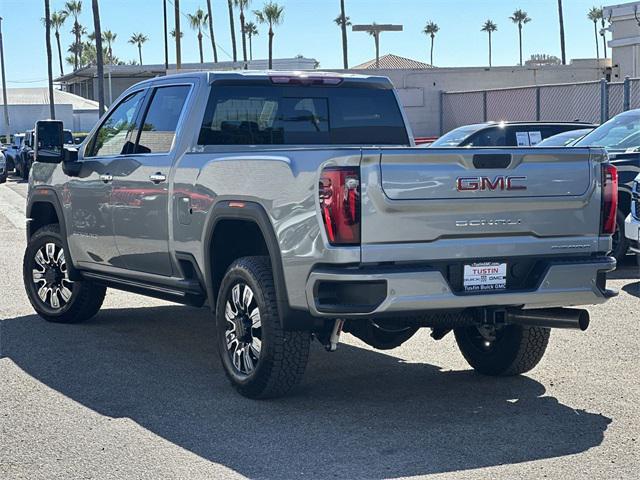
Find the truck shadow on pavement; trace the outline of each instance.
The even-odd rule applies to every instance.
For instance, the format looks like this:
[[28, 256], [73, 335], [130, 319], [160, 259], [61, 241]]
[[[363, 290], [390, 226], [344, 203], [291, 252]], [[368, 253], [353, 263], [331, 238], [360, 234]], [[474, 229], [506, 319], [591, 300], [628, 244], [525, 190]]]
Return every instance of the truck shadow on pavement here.
[[611, 418], [565, 406], [552, 396], [545, 396], [545, 386], [525, 376], [501, 379], [486, 378], [468, 371], [443, 371], [430, 364], [407, 363], [393, 356], [343, 344], [335, 354], [325, 354], [316, 342], [304, 382], [290, 397], [273, 401], [253, 401], [242, 398], [231, 389], [220, 366], [213, 339], [213, 321], [206, 310], [167, 306], [142, 309], [104, 309], [93, 321], [80, 325], [52, 325], [33, 315], [2, 321], [2, 354], [40, 382], [92, 410], [114, 418], [127, 417], [159, 436], [208, 460], [224, 465], [250, 478], [386, 478], [465, 470], [576, 454], [600, 445]]

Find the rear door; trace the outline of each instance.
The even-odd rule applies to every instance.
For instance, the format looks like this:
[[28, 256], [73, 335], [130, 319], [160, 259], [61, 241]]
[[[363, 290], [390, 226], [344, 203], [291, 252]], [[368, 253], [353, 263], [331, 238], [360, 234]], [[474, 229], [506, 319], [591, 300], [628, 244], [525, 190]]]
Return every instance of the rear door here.
[[600, 213], [599, 185], [600, 165], [591, 161], [589, 149], [388, 149], [364, 151], [362, 166], [363, 190], [367, 194], [363, 203], [362, 234], [362, 254], [364, 262], [444, 259], [575, 253], [583, 254], [598, 250]]
[[175, 155], [174, 144], [177, 130], [192, 84], [163, 84], [150, 91], [142, 116], [138, 123], [140, 127], [132, 133], [132, 140], [135, 144], [133, 153], [125, 158], [118, 159], [114, 171], [112, 201], [113, 221], [115, 240], [121, 261], [128, 269], [143, 272], [166, 276], [170, 276], [172, 272], [169, 250], [169, 178]]

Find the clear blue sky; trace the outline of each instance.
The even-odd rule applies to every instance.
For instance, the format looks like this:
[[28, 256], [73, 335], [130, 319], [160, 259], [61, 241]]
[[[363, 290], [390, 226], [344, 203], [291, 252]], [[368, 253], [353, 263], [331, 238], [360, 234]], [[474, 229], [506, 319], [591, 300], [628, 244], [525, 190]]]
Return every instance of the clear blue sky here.
[[[494, 36], [494, 65], [514, 65], [518, 62], [517, 28], [508, 18], [516, 7], [527, 11], [532, 20], [524, 29], [524, 58], [536, 52], [560, 55], [556, 0], [370, 0], [346, 0], [347, 14], [354, 23], [402, 23], [405, 32], [382, 34], [381, 53], [392, 53], [428, 62], [428, 39], [420, 32], [429, 19], [438, 23], [441, 29], [437, 37], [434, 63], [438, 66], [474, 66], [487, 64], [487, 35], [479, 30], [486, 19], [492, 19], [499, 27]], [[332, 22], [339, 12], [339, 0], [278, 0], [285, 8], [284, 23], [276, 29], [274, 57], [291, 57], [299, 54], [317, 59], [323, 68], [342, 68], [340, 29]], [[43, 0], [0, 0], [0, 15], [4, 18], [3, 27], [8, 87], [39, 86], [46, 83], [46, 60], [44, 43]], [[118, 34], [113, 54], [126, 61], [137, 58], [137, 48], [126, 42], [133, 32], [142, 32], [150, 38], [143, 48], [144, 63], [163, 63], [162, 0], [100, 0], [102, 29], [109, 29]], [[587, 10], [596, 3], [592, 0], [564, 0], [567, 58], [595, 57], [593, 24], [586, 19]], [[227, 0], [213, 0], [214, 22], [221, 60], [227, 60], [231, 51]], [[366, 34], [349, 32], [350, 65], [355, 65], [374, 57], [373, 39]], [[196, 36], [183, 18], [183, 62], [198, 62], [198, 51]], [[254, 39], [254, 58], [267, 58], [267, 28], [259, 25], [260, 36]], [[90, 32], [94, 29], [90, 0], [84, 0], [81, 22]], [[182, 12], [192, 12], [201, 6], [206, 10], [206, 0], [180, 0]], [[68, 20], [62, 35], [63, 49], [70, 44], [72, 22]], [[51, 0], [52, 10], [62, 9], [64, 0]], [[211, 60], [212, 52], [205, 39], [205, 60]], [[263, 0], [252, 0], [251, 9], [262, 7]], [[170, 15], [170, 30], [174, 24]], [[59, 72], [55, 62], [54, 74]], [[71, 71], [67, 64], [64, 72]], [[240, 39], [237, 35], [240, 56]]]

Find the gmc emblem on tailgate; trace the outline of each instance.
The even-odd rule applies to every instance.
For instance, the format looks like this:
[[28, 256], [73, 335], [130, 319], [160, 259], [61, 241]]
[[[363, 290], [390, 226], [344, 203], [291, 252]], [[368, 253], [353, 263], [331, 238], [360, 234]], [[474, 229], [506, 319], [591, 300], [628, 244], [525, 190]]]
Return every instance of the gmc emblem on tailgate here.
[[456, 181], [456, 186], [458, 191], [502, 191], [527, 190], [526, 186], [522, 184], [528, 178], [525, 176], [497, 176], [492, 179], [485, 176], [472, 176], [468, 177], [458, 177]]

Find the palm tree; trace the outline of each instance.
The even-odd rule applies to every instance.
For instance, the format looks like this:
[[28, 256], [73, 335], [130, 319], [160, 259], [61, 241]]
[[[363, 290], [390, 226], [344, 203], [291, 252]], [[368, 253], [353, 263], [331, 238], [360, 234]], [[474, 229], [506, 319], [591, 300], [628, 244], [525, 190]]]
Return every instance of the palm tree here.
[[[340, 27], [342, 32], [346, 34], [347, 27], [352, 25], [352, 23], [349, 16], [343, 16], [342, 12], [334, 19], [334, 23]], [[343, 36], [343, 64], [345, 69], [349, 68], [348, 67], [348, 51], [346, 45], [346, 38], [347, 37]]]
[[78, 40], [74, 42], [69, 50], [73, 51], [74, 55], [77, 53], [76, 67], [73, 67], [76, 69], [82, 65], [82, 56], [84, 45], [83, 46], [82, 36], [87, 34], [87, 29], [83, 26], [77, 22], [75, 22], [71, 32], [73, 33], [75, 38]]
[[488, 33], [489, 47], [489, 67], [493, 66], [492, 65], [492, 33], [497, 32], [497, 26], [494, 22], [490, 20], [486, 20], [486, 21], [481, 29], [481, 31]]
[[345, 5], [344, 0], [340, 0], [341, 9], [339, 19], [340, 17], [340, 22], [338, 23], [336, 18], [336, 22], [341, 28], [342, 39], [343, 49], [343, 63], [344, 69], [348, 69], [348, 56], [347, 33], [347, 26], [350, 25], [349, 19], [346, 15], [345, 10]]
[[183, 35], [180, 26], [180, 4], [179, 0], [174, 0], [174, 19], [175, 23], [174, 36], [176, 47], [176, 69], [179, 70], [181, 69], [181, 40]]
[[112, 45], [115, 41], [117, 37], [117, 34], [110, 31], [111, 30], [105, 30], [102, 35], [104, 40], [107, 44], [107, 52], [109, 61], [109, 65], [113, 63], [113, 58]]
[[605, 26], [605, 19], [604, 14], [602, 8], [601, 9], [601, 14], [600, 18], [601, 24], [601, 32], [602, 40], [603, 44], [604, 58], [607, 59], [607, 50]]
[[215, 41], [214, 29], [213, 24], [213, 16], [212, 11], [211, 0], [207, 0], [207, 7], [209, 19], [208, 25], [209, 27], [209, 34], [213, 51], [214, 58], [214, 62], [217, 63], [218, 61], [217, 49]]
[[234, 0], [235, 5], [240, 8], [240, 22], [242, 37], [243, 57], [245, 64], [247, 61], [246, 37], [245, 26], [245, 19], [244, 10], [250, 6], [251, 0]]
[[252, 37], [257, 35], [260, 33], [259, 32], [255, 23], [251, 22], [247, 22], [245, 25], [244, 30], [248, 38], [249, 44], [249, 48], [250, 60], [254, 59], [253, 58], [252, 51]]
[[237, 60], [237, 50], [235, 32], [235, 27], [233, 10], [233, 6], [234, 0], [228, 0], [229, 19], [230, 23], [230, 29], [232, 45], [233, 61], [236, 62]]
[[209, 16], [199, 7], [194, 14], [188, 14], [188, 17], [191, 28], [198, 31], [199, 54], [200, 58], [200, 64], [204, 63], [203, 56], [202, 35], [202, 27], [207, 25]]
[[54, 33], [56, 38], [60, 71], [61, 75], [64, 75], [62, 57], [61, 47], [60, 40], [60, 29], [63, 25], [68, 15], [64, 10], [60, 11], [51, 13], [50, 26], [54, 28]]
[[561, 54], [562, 64], [566, 66], [566, 59], [565, 36], [564, 24], [563, 13], [563, 9], [562, 0], [558, 0], [559, 23], [560, 31], [560, 38]]
[[522, 42], [522, 33], [523, 25], [529, 23], [531, 19], [526, 12], [520, 9], [516, 9], [510, 18], [512, 22], [518, 25], [519, 41], [519, 56], [520, 60], [519, 65], [521, 66], [523, 65]]
[[430, 63], [433, 67], [434, 38], [439, 31], [439, 27], [435, 22], [429, 21], [424, 28], [423, 33], [431, 38], [430, 59]]
[[[176, 33], [175, 29], [172, 29], [169, 33], [170, 36], [175, 39], [176, 37]], [[184, 37], [184, 33], [182, 32], [180, 32], [180, 37], [182, 38]]]
[[262, 10], [258, 10], [254, 11], [256, 18], [259, 23], [267, 23], [269, 26], [269, 30], [268, 34], [269, 38], [268, 57], [269, 58], [268, 65], [269, 70], [273, 68], [273, 39], [274, 35], [273, 26], [279, 25], [283, 20], [284, 7], [270, 1], [264, 5]]
[[50, 110], [50, 115], [51, 119], [55, 119], [55, 104], [53, 86], [52, 60], [51, 39], [50, 40], [51, 23], [50, 4], [49, 0], [45, 0], [45, 28], [46, 50], [47, 59], [48, 79], [48, 86]]
[[103, 57], [102, 38], [99, 9], [98, 0], [92, 0], [92, 9], [94, 21], [96, 57], [98, 86], [98, 95], [99, 111], [101, 115], [104, 111], [104, 64]]
[[139, 51], [139, 57], [140, 65], [143, 65], [142, 56], [142, 45], [146, 42], [148, 41], [148, 37], [141, 33], [134, 33], [127, 42], [129, 43], [137, 46]]
[[82, 48], [81, 45], [81, 33], [80, 33], [82, 29], [78, 21], [79, 16], [82, 11], [82, 0], [70, 0], [65, 3], [65, 13], [74, 17], [74, 23], [72, 31], [74, 35], [75, 39], [74, 60], [74, 70], [77, 70], [78, 66], [78, 61], [80, 57]]
[[593, 6], [589, 11], [587, 16], [589, 20], [593, 22], [594, 27], [594, 31], [596, 50], [597, 59], [599, 60], [599, 40], [598, 25], [597, 27], [598, 22], [602, 16], [602, 11], [600, 8]]

